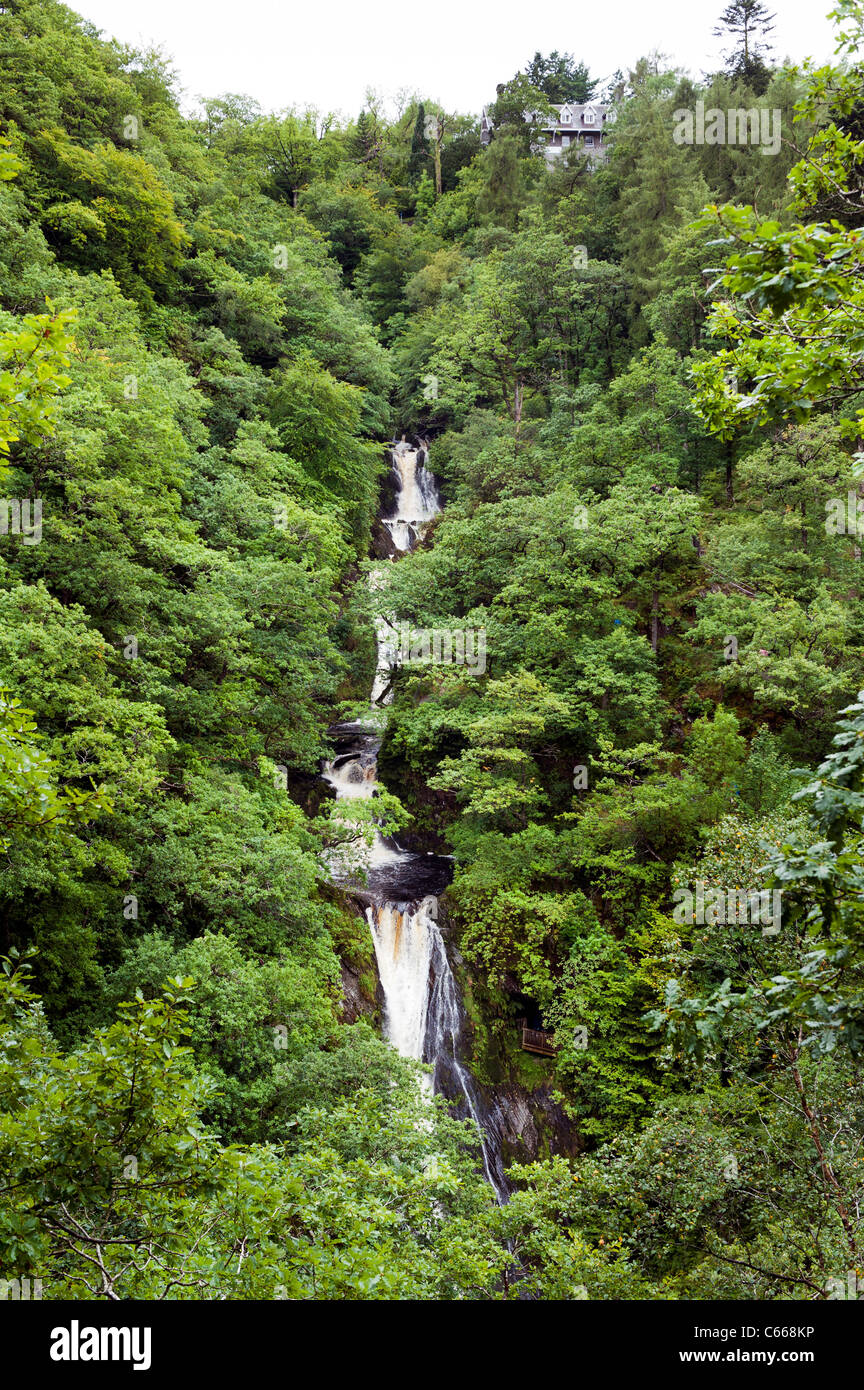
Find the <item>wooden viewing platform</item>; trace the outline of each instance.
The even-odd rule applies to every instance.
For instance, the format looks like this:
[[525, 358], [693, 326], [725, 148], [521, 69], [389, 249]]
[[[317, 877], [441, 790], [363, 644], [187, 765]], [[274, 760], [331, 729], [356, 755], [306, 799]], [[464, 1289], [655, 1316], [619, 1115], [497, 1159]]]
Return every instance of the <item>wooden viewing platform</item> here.
[[554, 1042], [554, 1034], [547, 1031], [529, 1028], [525, 1019], [515, 1020], [521, 1033], [521, 1045], [522, 1049], [545, 1056], [556, 1056], [557, 1048]]

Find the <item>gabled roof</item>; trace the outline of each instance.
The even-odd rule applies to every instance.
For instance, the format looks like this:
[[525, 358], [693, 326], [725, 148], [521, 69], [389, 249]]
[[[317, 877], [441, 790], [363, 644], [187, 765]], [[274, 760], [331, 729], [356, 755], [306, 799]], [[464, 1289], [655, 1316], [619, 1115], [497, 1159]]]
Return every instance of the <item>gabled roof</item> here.
[[[578, 128], [601, 125], [608, 108], [600, 102], [593, 101], [586, 103], [567, 102], [563, 103], [551, 103], [552, 107], [558, 114], [558, 123], [561, 124], [562, 113], [569, 110], [572, 118], [568, 124], [572, 128]], [[594, 120], [586, 122], [584, 114], [589, 111], [594, 112]]]

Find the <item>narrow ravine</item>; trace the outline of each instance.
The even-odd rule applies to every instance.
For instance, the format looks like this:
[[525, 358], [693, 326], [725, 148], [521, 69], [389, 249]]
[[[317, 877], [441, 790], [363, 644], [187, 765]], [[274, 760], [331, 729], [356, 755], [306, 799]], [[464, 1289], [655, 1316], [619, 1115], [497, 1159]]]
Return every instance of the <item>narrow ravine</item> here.
[[[433, 1070], [422, 1079], [426, 1091], [447, 1096], [460, 1116], [473, 1119], [480, 1137], [484, 1172], [500, 1203], [509, 1193], [495, 1121], [460, 1054], [464, 1012], [438, 922], [438, 899], [452, 876], [451, 860], [441, 855], [410, 853], [375, 831], [372, 844], [361, 855], [366, 878], [362, 888], [384, 999], [384, 1034], [402, 1055], [428, 1063]], [[322, 772], [340, 800], [372, 799], [377, 789], [377, 756], [381, 745], [396, 656], [392, 626], [382, 619], [378, 623], [378, 659], [368, 718], [332, 727], [335, 755]], [[394, 515], [381, 518], [399, 555], [411, 551], [441, 507], [434, 476], [426, 466], [426, 449], [413, 448], [403, 441], [390, 451], [396, 487]], [[356, 888], [357, 855], [349, 862], [336, 856], [330, 864], [335, 881]], [[372, 586], [386, 585], [386, 566], [372, 573]]]

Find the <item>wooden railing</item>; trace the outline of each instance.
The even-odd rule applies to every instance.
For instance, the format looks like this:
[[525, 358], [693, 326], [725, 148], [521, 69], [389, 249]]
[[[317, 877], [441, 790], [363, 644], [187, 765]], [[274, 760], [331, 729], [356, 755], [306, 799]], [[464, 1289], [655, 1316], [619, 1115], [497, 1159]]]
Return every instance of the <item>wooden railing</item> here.
[[525, 1019], [518, 1019], [517, 1024], [521, 1034], [521, 1047], [525, 1050], [546, 1056], [555, 1056], [557, 1049], [554, 1040], [554, 1034], [547, 1031], [529, 1028]]

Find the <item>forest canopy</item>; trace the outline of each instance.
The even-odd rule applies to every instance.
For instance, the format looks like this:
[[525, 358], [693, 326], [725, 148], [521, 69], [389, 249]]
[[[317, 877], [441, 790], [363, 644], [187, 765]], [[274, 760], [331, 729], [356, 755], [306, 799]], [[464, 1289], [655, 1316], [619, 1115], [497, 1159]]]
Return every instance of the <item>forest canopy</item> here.
[[[736, 0], [716, 19], [729, 48], [721, 69], [698, 79], [654, 54], [604, 84], [585, 53], [537, 52], [465, 114], [417, 93], [395, 114], [373, 97], [351, 118], [224, 93], [186, 114], [166, 59], [111, 41], [56, 0], [7, 0], [0, 13], [0, 810], [0, 1272], [40, 1280], [49, 1299], [536, 1300], [828, 1300], [859, 1275], [864, 1167], [864, 603], [859, 586], [864, 528], [864, 88], [862, 0], [838, 0], [833, 63], [776, 64], [765, 5]], [[531, 1119], [504, 1144], [511, 1198], [500, 1206], [484, 1176], [476, 1126], [418, 1087], [419, 1067], [386, 1042], [370, 928], [355, 898], [331, 881], [326, 852], [348, 834], [319, 775], [336, 724], [363, 709], [376, 671], [375, 621], [395, 611], [416, 629], [485, 634], [483, 664], [399, 668], [379, 763], [387, 791], [370, 813], [454, 865], [440, 908], [464, 1006], [464, 1058], [483, 1095], [516, 1097]], [[392, 441], [423, 441], [445, 506], [375, 600]], [[696, 111], [749, 114], [745, 140], [675, 138]], [[565, 104], [599, 112], [598, 139], [553, 142]], [[518, 1019], [554, 1041], [545, 1057], [521, 1049]]]

